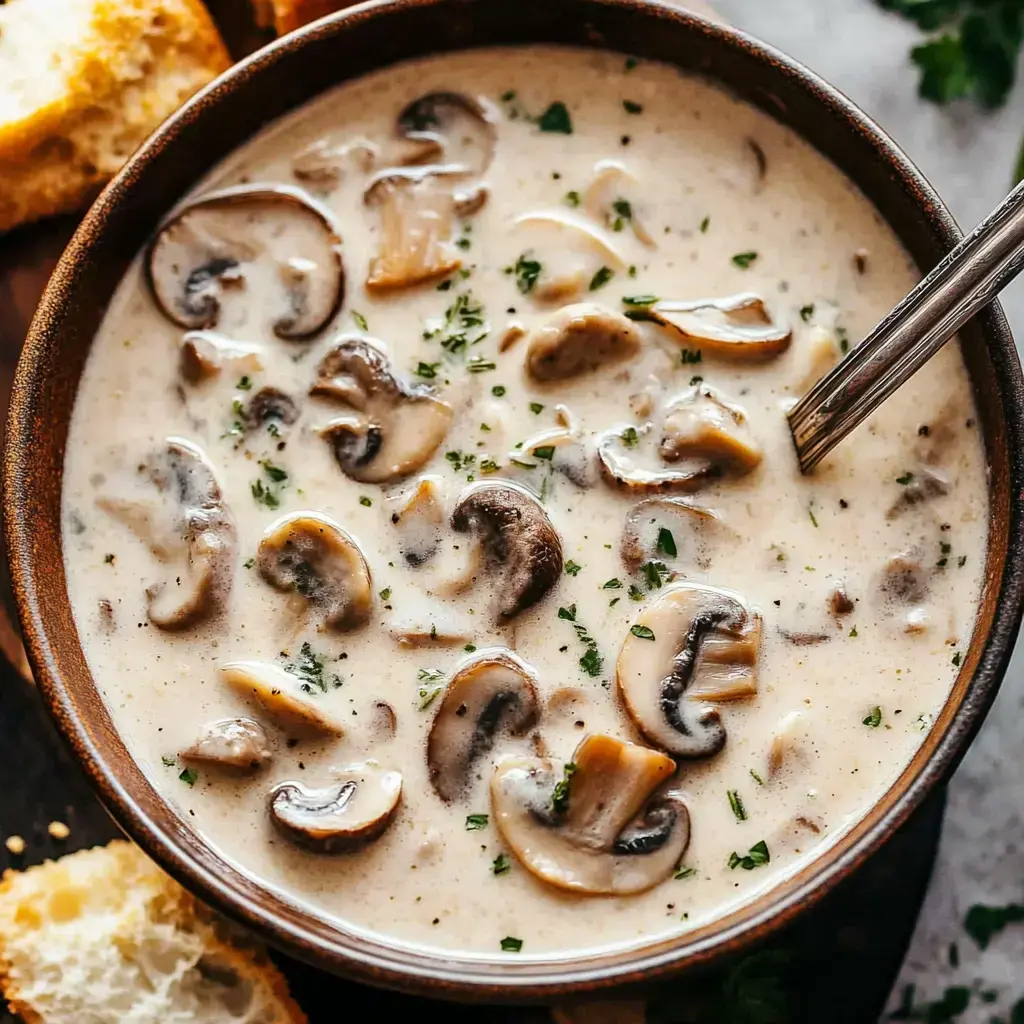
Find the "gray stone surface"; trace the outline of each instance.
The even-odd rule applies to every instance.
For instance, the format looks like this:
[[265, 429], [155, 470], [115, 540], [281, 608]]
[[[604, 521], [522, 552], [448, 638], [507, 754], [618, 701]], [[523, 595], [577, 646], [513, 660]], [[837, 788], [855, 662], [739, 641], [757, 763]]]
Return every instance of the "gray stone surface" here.
[[[878, 9], [872, 0], [717, 0], [716, 6], [727, 20], [795, 56], [849, 95], [894, 137], [932, 182], [965, 230], [978, 222], [1007, 191], [1024, 126], [1024, 82], [1004, 110], [986, 115], [968, 105], [940, 109], [916, 97], [916, 72], [907, 59], [908, 49], [919, 36], [915, 27]], [[948, 812], [936, 873], [897, 989], [914, 982], [920, 997], [937, 998], [947, 985], [966, 985], [999, 993], [995, 1002], [987, 1003], [976, 993], [967, 1012], [957, 1019], [964, 1024], [986, 1024], [994, 1017], [1008, 1018], [1009, 1007], [1024, 994], [1024, 924], [1008, 928], [983, 953], [965, 933], [961, 922], [972, 903], [1000, 904], [1024, 901], [1024, 731], [1021, 710], [1024, 699], [1024, 648], [1021, 644], [989, 719], [950, 785]], [[1024, 282], [1018, 280], [1005, 295], [1003, 304], [1020, 341], [1024, 339]], [[956, 942], [960, 968], [951, 967], [949, 945]]]

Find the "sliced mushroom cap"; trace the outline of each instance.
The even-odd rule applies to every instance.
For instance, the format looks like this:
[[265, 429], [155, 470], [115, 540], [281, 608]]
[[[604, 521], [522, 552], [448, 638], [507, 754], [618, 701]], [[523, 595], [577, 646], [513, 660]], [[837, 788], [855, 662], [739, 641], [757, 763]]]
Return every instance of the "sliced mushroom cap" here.
[[295, 423], [299, 415], [298, 406], [292, 397], [278, 388], [267, 386], [256, 391], [243, 410], [242, 416], [249, 429], [259, 429], [267, 426], [271, 423], [288, 426]]
[[614, 272], [625, 270], [628, 262], [607, 233], [588, 219], [567, 210], [543, 210], [529, 212], [518, 217], [512, 224], [522, 255], [517, 265], [507, 272], [516, 272], [519, 289], [540, 302], [567, 302], [585, 293], [602, 269]]
[[778, 355], [789, 347], [792, 335], [791, 328], [773, 322], [761, 297], [752, 293], [743, 293], [719, 299], [703, 299], [688, 301], [659, 301], [634, 313], [635, 317], [651, 320], [667, 328], [681, 340], [699, 345], [702, 351], [732, 359], [760, 361]]
[[181, 375], [189, 382], [195, 384], [219, 374], [225, 367], [230, 366], [237, 372], [245, 374], [256, 373], [263, 369], [259, 346], [236, 342], [213, 331], [200, 330], [187, 332], [182, 339], [181, 354]]
[[756, 694], [757, 666], [762, 624], [759, 614], [752, 612], [738, 595], [715, 587], [679, 583], [663, 592], [641, 612], [623, 643], [616, 667], [618, 689], [630, 716], [642, 734], [670, 754], [687, 758], [709, 757], [723, 749], [727, 733], [717, 710], [704, 700], [729, 700]]
[[313, 852], [328, 854], [349, 852], [379, 837], [390, 824], [399, 805], [402, 793], [402, 777], [399, 772], [384, 769], [372, 761], [348, 766], [334, 772], [336, 781], [324, 788], [310, 788], [298, 782], [281, 782], [270, 792], [269, 807], [271, 819], [278, 830], [296, 844]]
[[879, 588], [885, 600], [906, 605], [919, 604], [925, 600], [929, 591], [929, 579], [918, 550], [902, 552], [888, 559], [880, 573]]
[[165, 581], [147, 587], [148, 617], [158, 627], [169, 630], [185, 629], [219, 614], [225, 606], [231, 589], [236, 536], [234, 523], [223, 500], [213, 469], [199, 448], [181, 438], [170, 438], [162, 452], [150, 459], [146, 467], [157, 487], [175, 507], [177, 545], [181, 550]]
[[248, 718], [229, 718], [209, 723], [203, 727], [198, 738], [194, 744], [180, 753], [182, 760], [214, 764], [222, 767], [244, 771], [256, 770], [264, 765], [273, 757], [266, 732], [258, 722]]
[[703, 571], [710, 567], [712, 556], [711, 541], [716, 534], [725, 536], [727, 528], [717, 511], [696, 505], [683, 498], [656, 497], [639, 501], [626, 515], [620, 546], [622, 561], [630, 571], [637, 571], [643, 563], [655, 558], [661, 559], [677, 557]]
[[348, 631], [368, 622], [373, 606], [372, 582], [369, 567], [357, 543], [333, 520], [319, 512], [303, 511], [279, 518], [267, 528], [258, 548], [257, 566], [263, 579], [280, 591], [298, 593], [322, 614], [324, 627], [338, 631]]
[[560, 425], [538, 433], [509, 451], [507, 456], [511, 466], [530, 471], [546, 466], [564, 476], [579, 488], [587, 489], [597, 483], [597, 473], [592, 444], [582, 439], [577, 425], [570, 411], [563, 405], [557, 405], [556, 410], [556, 420]]
[[242, 696], [253, 699], [283, 727], [301, 735], [343, 735], [343, 726], [326, 712], [312, 695], [314, 691], [311, 685], [275, 663], [258, 661], [235, 661], [221, 665], [218, 670], [221, 679]]
[[442, 477], [426, 476], [419, 480], [413, 487], [396, 498], [390, 520], [400, 534], [400, 551], [409, 566], [418, 566], [430, 560], [438, 550], [444, 530], [446, 517]]
[[621, 163], [613, 160], [601, 160], [595, 164], [593, 175], [582, 197], [582, 206], [589, 215], [614, 231], [620, 231], [629, 226], [642, 244], [653, 247], [656, 243], [645, 225], [639, 208], [641, 204], [640, 184], [636, 177]]
[[472, 534], [481, 542], [488, 567], [496, 574], [495, 589], [498, 595], [498, 616], [504, 619], [511, 618], [540, 601], [559, 579], [564, 568], [561, 540], [540, 503], [526, 490], [510, 483], [484, 482], [472, 485], [463, 491], [452, 513], [451, 522], [455, 532]]
[[319, 431], [332, 446], [336, 460], [347, 476], [360, 482], [379, 483], [400, 479], [414, 472], [427, 462], [447, 435], [454, 415], [451, 406], [434, 395], [427, 385], [408, 386], [394, 375], [380, 342], [360, 336], [343, 336], [324, 358], [318, 369], [318, 377], [309, 394], [344, 403], [356, 411], [357, 416], [334, 419]]
[[427, 94], [408, 104], [399, 114], [397, 125], [399, 135], [409, 141], [436, 144], [440, 149], [445, 165], [457, 167], [467, 173], [482, 174], [489, 166], [493, 158], [497, 135], [498, 114], [490, 102], [482, 97], [469, 97], [455, 92], [442, 91]]
[[736, 475], [747, 473], [761, 462], [762, 452], [750, 435], [744, 410], [739, 406], [729, 402], [715, 389], [705, 384], [699, 384], [687, 390], [668, 406], [663, 423], [659, 450], [664, 461], [672, 463], [687, 462], [708, 464], [717, 472], [730, 472]]
[[650, 436], [650, 425], [638, 428], [631, 425], [620, 424], [611, 428], [598, 436], [596, 446], [600, 475], [608, 485], [634, 495], [685, 493], [695, 492], [721, 475], [720, 469], [708, 459], [687, 460], [667, 468], [663, 465], [651, 470], [640, 463], [643, 452], [634, 450], [640, 442]]
[[497, 828], [519, 861], [536, 877], [559, 888], [586, 894], [626, 895], [646, 891], [670, 876], [689, 843], [689, 815], [680, 792], [659, 789], [675, 771], [675, 762], [659, 752], [603, 735], [590, 735], [577, 748], [570, 763], [559, 770], [549, 759], [517, 758], [501, 762], [491, 781], [491, 799]]
[[544, 383], [563, 380], [632, 358], [639, 351], [641, 340], [635, 325], [623, 315], [590, 301], [566, 306], [556, 311], [543, 323], [531, 331], [526, 342], [525, 366], [527, 373], [534, 381]]
[[162, 224], [145, 257], [146, 278], [159, 308], [170, 321], [185, 329], [215, 328], [220, 316], [223, 287], [244, 283], [244, 265], [286, 247], [289, 254], [283, 265], [284, 310], [273, 323], [274, 334], [285, 340], [302, 340], [316, 335], [334, 318], [344, 299], [345, 282], [339, 226], [331, 211], [299, 187], [276, 184], [246, 184], [213, 191], [191, 201]]
[[386, 292], [421, 284], [447, 276], [462, 267], [461, 255], [451, 240], [456, 202], [451, 183], [445, 183], [427, 168], [414, 170], [389, 170], [374, 178], [365, 194], [365, 203], [379, 208], [381, 220], [380, 247], [370, 265], [365, 287], [374, 292]]
[[479, 759], [490, 751], [499, 735], [523, 735], [534, 725], [539, 713], [539, 700], [532, 670], [509, 651], [493, 650], [479, 653], [464, 664], [449, 682], [432, 724], [427, 743], [427, 759], [431, 783], [435, 791], [446, 802], [459, 798], [470, 787], [472, 771]]
[[938, 469], [927, 467], [919, 467], [911, 476], [910, 481], [901, 487], [899, 498], [888, 510], [886, 519], [895, 520], [912, 508], [928, 502], [934, 498], [944, 496], [949, 493], [950, 481], [946, 473]]

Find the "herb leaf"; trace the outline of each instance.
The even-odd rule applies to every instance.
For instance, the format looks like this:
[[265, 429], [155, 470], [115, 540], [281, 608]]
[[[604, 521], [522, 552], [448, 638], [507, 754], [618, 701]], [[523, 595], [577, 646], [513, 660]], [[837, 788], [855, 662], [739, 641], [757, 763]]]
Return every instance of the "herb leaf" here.
[[746, 251], [748, 252], [739, 253], [732, 256], [732, 263], [736, 266], [742, 269], [747, 269], [758, 259], [758, 253], [755, 251]]
[[578, 768], [573, 762], [567, 762], [564, 766], [562, 779], [557, 782], [552, 792], [551, 805], [554, 813], [563, 813], [568, 807], [571, 789], [571, 781]]
[[489, 814], [472, 814], [466, 817], [465, 828], [468, 831], [473, 831], [485, 829], [489, 822]]
[[979, 905], [971, 905], [964, 922], [965, 929], [982, 950], [986, 949], [993, 938], [1011, 924], [1024, 922], [1024, 905], [1010, 904], [1002, 907]]
[[537, 123], [541, 132], [569, 134], [573, 134], [573, 127], [570, 114], [565, 104], [560, 101], [554, 101], [539, 118]]
[[653, 641], [656, 639], [654, 632], [648, 627], [640, 624], [636, 624], [630, 627], [630, 633], [637, 638]]

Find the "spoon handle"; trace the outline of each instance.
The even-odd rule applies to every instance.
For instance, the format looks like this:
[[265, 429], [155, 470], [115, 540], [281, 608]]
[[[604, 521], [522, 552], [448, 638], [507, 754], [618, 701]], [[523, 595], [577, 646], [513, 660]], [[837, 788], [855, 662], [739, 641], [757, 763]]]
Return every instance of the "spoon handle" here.
[[802, 472], [806, 473], [940, 349], [968, 319], [990, 302], [1024, 267], [1024, 181], [966, 237], [875, 327], [863, 342], [812, 387], [787, 414]]

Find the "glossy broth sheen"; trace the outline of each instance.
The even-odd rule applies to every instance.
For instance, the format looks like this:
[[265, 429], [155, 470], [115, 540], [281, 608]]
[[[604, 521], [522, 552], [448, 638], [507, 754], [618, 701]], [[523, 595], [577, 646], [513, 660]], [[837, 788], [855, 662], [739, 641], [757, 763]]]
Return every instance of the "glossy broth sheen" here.
[[[158, 790], [236, 866], [319, 914], [408, 943], [502, 958], [501, 939], [521, 939], [520, 958], [645, 941], [691, 929], [768, 889], [829, 846], [876, 802], [910, 760], [947, 696], [972, 631], [986, 544], [986, 470], [967, 377], [957, 346], [948, 346], [808, 479], [799, 475], [783, 413], [789, 404], [915, 283], [916, 269], [871, 205], [835, 168], [785, 128], [705, 82], [615, 54], [537, 48], [464, 53], [399, 66], [339, 88], [263, 133], [219, 167], [201, 189], [248, 180], [295, 183], [293, 160], [316, 142], [390, 144], [398, 111], [421, 94], [445, 90], [487, 97], [501, 113], [486, 205], [453, 226], [464, 274], [383, 295], [365, 291], [366, 269], [380, 242], [380, 210], [362, 202], [369, 174], [350, 153], [337, 184], [305, 183], [339, 218], [348, 283], [344, 308], [329, 328], [308, 344], [274, 338], [275, 269], [269, 259], [256, 259], [243, 286], [226, 292], [218, 333], [257, 346], [262, 370], [227, 369], [199, 386], [182, 381], [178, 366], [183, 331], [160, 315], [135, 265], [120, 286], [93, 347], [75, 405], [64, 478], [65, 554], [70, 594], [89, 663], [126, 743]], [[644, 426], [648, 408], [701, 382], [742, 407], [764, 459], [749, 475], [709, 480], [690, 500], [720, 513], [724, 524], [695, 558], [683, 525], [651, 555], [672, 577], [735, 590], [764, 617], [756, 696], [719, 705], [729, 740], [717, 757], [678, 763], [693, 833], [679, 870], [642, 895], [614, 897], [568, 895], [536, 879], [500, 839], [487, 793], [493, 763], [543, 747], [559, 769], [587, 733], [641, 741], [615, 694], [615, 659], [635, 617], [671, 583], [659, 569], [630, 573], [619, 556], [624, 518], [637, 499], [595, 478], [582, 488], [543, 460], [535, 471], [515, 466], [516, 445], [557, 427], [556, 405], [568, 408], [585, 445], [611, 426]], [[498, 351], [510, 322], [531, 330], [563, 303], [537, 300], [546, 276], [563, 259], [586, 275], [580, 298], [622, 312], [624, 296], [683, 300], [755, 292], [794, 334], [787, 352], [758, 362], [726, 360], [643, 321], [637, 356], [551, 385], [532, 383], [524, 372], [525, 340]], [[569, 568], [541, 601], [504, 625], [495, 625], [489, 579], [451, 598], [434, 589], [465, 553], [465, 537], [445, 531], [441, 551], [426, 566], [408, 566], [392, 518], [398, 495], [426, 474], [437, 475], [449, 511], [468, 481], [509, 478], [541, 494]], [[96, 503], [101, 498], [154, 499], [136, 468], [171, 435], [199, 445], [213, 465], [238, 532], [228, 613], [221, 623], [170, 633], [148, 622], [145, 587], [165, 572], [147, 545]], [[315, 428], [345, 410], [306, 393], [337, 332], [362, 330], [384, 343], [397, 376], [433, 386], [455, 411], [451, 430], [430, 461], [402, 482], [381, 486], [348, 480]], [[430, 693], [472, 654], [464, 646], [512, 648], [534, 670], [542, 704], [564, 687], [528, 737], [503, 737], [478, 763], [468, 794], [447, 805], [430, 789], [425, 740], [440, 699]], [[267, 586], [251, 563], [265, 528], [281, 514], [309, 508], [332, 515], [357, 541], [371, 569], [375, 605], [368, 624], [350, 632], [321, 631], [296, 599]], [[404, 775], [403, 803], [384, 835], [353, 853], [322, 857], [298, 849], [269, 825], [266, 793], [284, 779], [325, 786], [333, 767], [370, 758]], [[217, 666], [239, 658], [293, 664], [305, 643], [324, 663], [328, 691], [314, 698], [346, 726], [343, 738], [298, 741], [218, 679]], [[558, 210], [586, 219], [583, 197], [599, 161], [618, 160], [638, 182], [595, 220], [624, 258], [609, 278], [603, 258], [513, 224], [525, 212]], [[239, 714], [263, 721], [275, 751], [269, 767], [236, 777], [179, 759], [206, 722]], [[301, 417], [281, 435], [232, 428], [251, 391], [270, 384], [294, 396]], [[393, 635], [407, 622], [446, 624], [454, 617], [468, 626], [465, 640], [403, 647]], [[884, 586], [904, 553], [926, 582], [919, 600], [902, 601]], [[445, 348], [452, 304], [481, 309], [465, 350]], [[536, 117], [564, 102], [573, 133], [541, 130]], [[392, 706], [398, 729], [385, 739], [375, 704]], [[841, 583], [854, 610], [833, 614], [828, 601]], [[787, 756], [773, 775], [769, 753], [781, 730]], [[543, 264], [529, 292], [520, 257]], [[771, 861], [742, 863], [762, 840]], [[472, 814], [491, 814], [485, 828], [466, 828]], [[913, 491], [934, 472], [946, 485]], [[288, 474], [274, 481], [262, 461]]]

